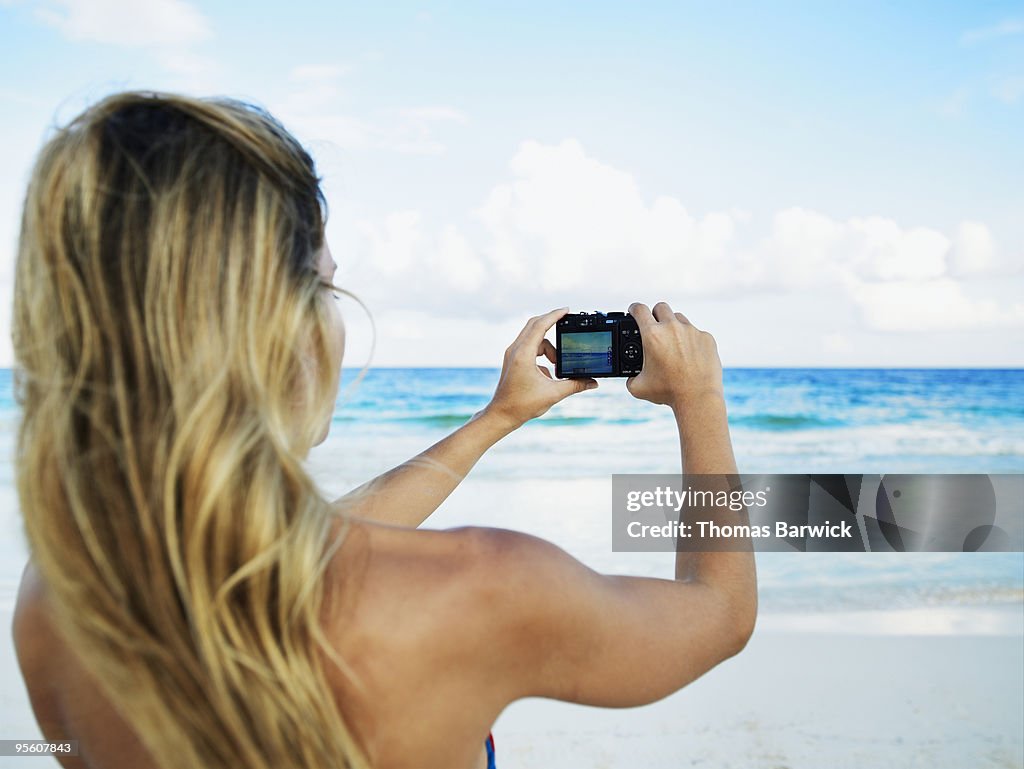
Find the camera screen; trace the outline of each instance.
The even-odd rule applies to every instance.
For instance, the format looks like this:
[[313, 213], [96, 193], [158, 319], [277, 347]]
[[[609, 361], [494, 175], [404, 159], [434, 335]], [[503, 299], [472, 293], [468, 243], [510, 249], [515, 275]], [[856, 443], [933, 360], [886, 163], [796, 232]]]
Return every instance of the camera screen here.
[[612, 334], [609, 330], [599, 332], [563, 333], [560, 337], [560, 348], [562, 369], [563, 373], [584, 374], [608, 374], [613, 372], [612, 357]]

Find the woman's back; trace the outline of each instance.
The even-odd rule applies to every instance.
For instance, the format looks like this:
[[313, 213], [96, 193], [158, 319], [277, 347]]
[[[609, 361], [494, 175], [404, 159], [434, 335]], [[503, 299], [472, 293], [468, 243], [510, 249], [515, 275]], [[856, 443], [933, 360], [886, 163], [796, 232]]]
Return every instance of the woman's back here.
[[[469, 569], [470, 533], [456, 531], [431, 533], [412, 541], [407, 532], [364, 524], [337, 555], [327, 575], [335, 584], [333, 617], [325, 617], [325, 632], [337, 642], [336, 650], [360, 678], [362, 689], [340, 674], [330, 677], [338, 706], [378, 768], [431, 766], [473, 769], [487, 767], [483, 741], [497, 715], [479, 695], [487, 689], [466, 678], [471, 669], [457, 664], [460, 633], [471, 623], [458, 621], [459, 607], [472, 605], [472, 592], [480, 585], [459, 571]], [[104, 694], [99, 682], [62, 638], [49, 615], [45, 585], [30, 561], [23, 575], [15, 615], [14, 638], [20, 664], [35, 714], [46, 740], [78, 740], [80, 756], [59, 759], [64, 766], [97, 769], [159, 769], [130, 724]], [[368, 558], [369, 538], [375, 538], [373, 559]], [[349, 586], [358, 581], [358, 595]]]

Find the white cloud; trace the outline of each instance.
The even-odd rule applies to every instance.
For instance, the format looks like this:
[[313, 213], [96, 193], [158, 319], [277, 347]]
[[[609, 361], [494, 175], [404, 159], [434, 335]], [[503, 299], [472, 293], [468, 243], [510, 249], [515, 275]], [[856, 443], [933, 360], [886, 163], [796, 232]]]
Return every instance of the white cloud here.
[[822, 214], [798, 206], [774, 214], [770, 234], [762, 240], [758, 249], [760, 269], [756, 284], [767, 288], [798, 289], [830, 284], [838, 279], [838, 249], [844, 238], [844, 232], [841, 224]]
[[308, 142], [324, 142], [347, 150], [368, 148], [374, 143], [374, 129], [368, 122], [340, 110], [349, 98], [341, 80], [350, 73], [350, 67], [333, 64], [307, 64], [294, 67], [288, 73], [289, 84], [284, 97], [271, 104], [271, 110], [291, 130]]
[[[445, 365], [460, 366], [500, 366], [503, 349], [517, 336], [527, 317], [495, 318], [479, 315], [470, 319], [438, 316], [418, 309], [372, 308], [372, 310], [377, 334], [377, 344], [372, 363], [376, 365], [427, 366]], [[369, 353], [370, 326], [364, 316], [353, 308], [351, 312], [345, 310], [346, 335], [345, 366], [356, 367], [363, 365]]]
[[823, 352], [832, 355], [842, 355], [850, 352], [853, 348], [849, 338], [844, 334], [837, 332], [824, 334], [821, 338]]
[[847, 272], [874, 280], [933, 277], [945, 273], [950, 240], [938, 231], [923, 227], [904, 229], [892, 220], [876, 216], [852, 218], [844, 222], [804, 208], [796, 207], [780, 211], [773, 217], [771, 231], [760, 243], [757, 249], [758, 268], [749, 284], [753, 288], [790, 290], [837, 284]]
[[396, 275], [408, 272], [422, 253], [425, 240], [420, 227], [421, 215], [415, 211], [403, 211], [389, 214], [380, 225], [365, 222], [360, 225], [360, 229], [370, 242], [373, 265], [383, 275]]
[[449, 224], [443, 230], [438, 241], [437, 247], [432, 256], [432, 264], [440, 273], [444, 281], [458, 292], [476, 291], [484, 284], [485, 268], [471, 244], [455, 226]]
[[476, 213], [489, 234], [486, 257], [500, 279], [511, 285], [534, 288], [550, 294], [566, 290], [605, 284], [604, 295], [631, 291], [642, 295], [656, 289], [688, 293], [706, 293], [724, 290], [732, 279], [714, 264], [727, 256], [726, 246], [733, 238], [736, 220], [730, 213], [713, 213], [699, 219], [692, 217], [677, 199], [662, 196], [647, 204], [630, 175], [587, 156], [579, 142], [570, 139], [554, 146], [531, 141], [523, 143], [509, 165], [514, 179], [494, 187]]
[[958, 275], [980, 274], [992, 271], [997, 265], [995, 256], [996, 252], [994, 240], [986, 224], [974, 221], [965, 221], [960, 224], [951, 256], [951, 271]]
[[477, 252], [459, 228], [450, 224], [443, 227], [437, 235], [424, 231], [421, 213], [414, 211], [400, 211], [387, 215], [382, 222], [359, 222], [356, 226], [363, 236], [369, 248], [369, 261], [363, 267], [374, 287], [386, 285], [389, 294], [417, 298], [413, 306], [425, 309], [449, 309], [451, 298], [479, 290], [485, 278], [486, 269]]
[[878, 283], [864, 282], [852, 275], [847, 277], [848, 287], [853, 298], [861, 308], [865, 322], [871, 328], [883, 331], [932, 331], [1018, 327], [1024, 325], [1024, 303], [1016, 303], [1010, 308], [1000, 307], [995, 301], [984, 299], [972, 299], [965, 295], [962, 285], [952, 278], [944, 277], [923, 281], [907, 280]]
[[969, 45], [1000, 38], [1024, 33], [1024, 19], [1008, 18], [990, 26], [972, 29], [964, 32], [961, 37], [961, 43]]
[[62, 36], [70, 41], [96, 43], [131, 49], [143, 49], [151, 56], [167, 76], [167, 81], [156, 86], [167, 90], [202, 93], [221, 90], [220, 68], [214, 57], [197, 53], [194, 47], [213, 38], [212, 26], [206, 16], [192, 3], [181, 0], [35, 0], [25, 3], [36, 20], [59, 31]]
[[[727, 298], [773, 294], [799, 304], [812, 294], [833, 296], [870, 329], [917, 331], [985, 328], [1019, 323], [1021, 308], [967, 295], [964, 280], [993, 275], [998, 266], [996, 244], [985, 224], [966, 220], [952, 236], [929, 227], [904, 227], [889, 218], [870, 216], [840, 220], [797, 206], [776, 213], [766, 234], [752, 233], [749, 217], [730, 211], [692, 215], [678, 199], [667, 196], [645, 199], [631, 175], [589, 156], [577, 140], [567, 140], [555, 145], [524, 141], [509, 164], [510, 178], [494, 186], [475, 213], [480, 226], [471, 238], [452, 222], [431, 222], [416, 211], [399, 212], [361, 226], [369, 253], [367, 283], [389, 287], [384, 304], [454, 317], [533, 314], [538, 308], [568, 303], [577, 309], [620, 308], [635, 300]], [[824, 337], [823, 349], [839, 354], [847, 336]], [[400, 286], [387, 281], [401, 273]]]
[[891, 220], [875, 216], [866, 218], [852, 218], [846, 226], [850, 240], [849, 247], [851, 266], [857, 273], [882, 280], [919, 279], [941, 276], [946, 270], [945, 256], [950, 247], [950, 240], [940, 232], [929, 228], [919, 227], [904, 230]]
[[67, 39], [97, 42], [122, 46], [185, 46], [209, 39], [212, 34], [208, 20], [195, 6], [183, 0], [55, 0], [50, 3], [37, 3], [35, 14], [39, 20], [58, 29]]

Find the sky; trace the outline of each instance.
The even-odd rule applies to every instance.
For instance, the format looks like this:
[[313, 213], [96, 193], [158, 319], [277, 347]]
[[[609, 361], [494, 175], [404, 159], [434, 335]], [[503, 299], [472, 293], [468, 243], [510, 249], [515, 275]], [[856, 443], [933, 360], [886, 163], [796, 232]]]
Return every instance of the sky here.
[[624, 310], [632, 301], [666, 301], [716, 337], [725, 366], [1024, 366], [1024, 3], [878, 2], [851, 3], [519, 2], [500, 9], [477, 3], [190, 2], [175, 0], [0, 0], [0, 366], [12, 365], [9, 325], [20, 208], [34, 158], [49, 134], [94, 101], [118, 90], [144, 89], [239, 97], [267, 107], [310, 149], [318, 165], [330, 211], [327, 233], [341, 284], [364, 300], [377, 332], [354, 301], [342, 306], [349, 329], [345, 365], [372, 363], [384, 366], [495, 366], [528, 317], [562, 306], [583, 310]]

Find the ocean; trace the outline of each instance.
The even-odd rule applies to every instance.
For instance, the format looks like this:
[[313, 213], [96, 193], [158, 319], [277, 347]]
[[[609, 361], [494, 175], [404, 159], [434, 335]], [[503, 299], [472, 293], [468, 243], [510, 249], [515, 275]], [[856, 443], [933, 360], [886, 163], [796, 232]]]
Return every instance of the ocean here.
[[[725, 372], [725, 388], [733, 445], [741, 473], [1024, 473], [1024, 369], [730, 369]], [[602, 379], [599, 388], [570, 398], [493, 447], [427, 526], [498, 525], [547, 536], [592, 567], [615, 572], [671, 577], [671, 555], [661, 553], [614, 553], [610, 546], [610, 480], [613, 473], [673, 473], [679, 470], [678, 440], [669, 409], [632, 399], [620, 379]], [[760, 610], [786, 614], [960, 607], [1011, 610], [1013, 633], [1024, 627], [1024, 555], [1017, 553], [758, 553]], [[358, 371], [345, 369], [329, 438], [310, 455], [310, 470], [327, 492], [339, 494], [417, 454], [458, 427], [487, 403], [498, 380], [498, 369], [375, 369], [353, 387]], [[11, 476], [17, 409], [12, 399], [10, 370], [0, 370], [0, 502], [0, 608], [11, 606], [26, 554]]]
[[[746, 473], [905, 473], [1024, 472], [1024, 369], [1005, 370], [887, 369], [729, 369], [724, 376], [730, 425], [739, 471]], [[613, 473], [678, 471], [675, 427], [667, 409], [631, 398], [622, 379], [601, 379], [599, 389], [566, 400], [498, 446], [478, 471], [493, 477], [603, 477]], [[373, 369], [352, 389], [355, 373], [346, 369], [330, 439], [332, 447], [357, 441], [370, 448], [366, 460], [371, 463], [389, 453], [391, 442], [437, 440], [486, 405], [498, 380], [498, 369]]]

